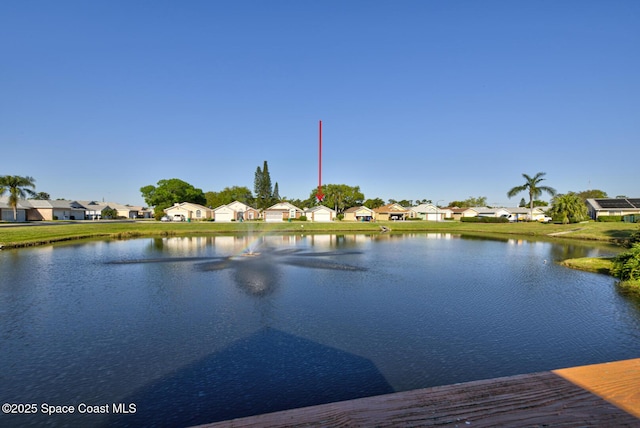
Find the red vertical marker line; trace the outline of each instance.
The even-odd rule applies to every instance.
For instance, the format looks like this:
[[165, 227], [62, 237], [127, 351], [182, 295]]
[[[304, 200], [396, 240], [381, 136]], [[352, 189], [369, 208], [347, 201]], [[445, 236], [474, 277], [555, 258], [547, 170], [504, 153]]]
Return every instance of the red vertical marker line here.
[[322, 122], [320, 119], [319, 124], [319, 175], [318, 173], [319, 180], [317, 196], [318, 201], [323, 201], [321, 200], [325, 197], [324, 196], [322, 192]]

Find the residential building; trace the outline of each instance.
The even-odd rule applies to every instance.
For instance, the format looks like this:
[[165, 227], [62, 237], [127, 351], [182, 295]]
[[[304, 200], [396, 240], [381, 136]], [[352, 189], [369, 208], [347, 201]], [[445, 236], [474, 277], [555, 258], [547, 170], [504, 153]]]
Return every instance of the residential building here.
[[375, 212], [373, 210], [367, 207], [363, 206], [359, 206], [357, 207], [353, 207], [349, 208], [344, 211], [344, 221], [359, 221], [366, 222], [373, 221]]
[[187, 202], [177, 203], [170, 207], [164, 210], [165, 214], [172, 220], [185, 221], [213, 219], [213, 210], [207, 207], [198, 204]]
[[280, 202], [264, 210], [262, 214], [263, 218], [265, 222], [279, 222], [286, 221], [292, 219], [296, 219], [301, 217], [303, 213], [301, 209], [295, 206], [288, 202]]
[[628, 216], [640, 214], [640, 198], [600, 198], [596, 199], [587, 199], [586, 203], [589, 215], [593, 220], [597, 220], [601, 216]]
[[304, 215], [306, 216], [308, 221], [317, 222], [330, 222], [336, 219], [336, 211], [332, 209], [322, 205], [318, 205], [304, 210]]

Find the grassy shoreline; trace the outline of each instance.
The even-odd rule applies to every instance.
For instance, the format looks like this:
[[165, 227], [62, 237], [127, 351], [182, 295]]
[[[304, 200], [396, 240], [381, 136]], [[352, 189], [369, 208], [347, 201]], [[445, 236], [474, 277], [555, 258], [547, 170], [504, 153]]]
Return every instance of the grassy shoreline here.
[[[613, 262], [613, 258], [585, 258], [568, 259], [560, 262], [561, 265], [573, 269], [609, 275]], [[640, 281], [618, 281], [616, 285], [619, 291], [624, 294], [640, 297]]]
[[479, 223], [409, 221], [368, 223], [356, 222], [315, 223], [298, 221], [281, 223], [247, 222], [218, 223], [212, 222], [166, 223], [151, 221], [130, 221], [68, 222], [54, 222], [23, 224], [17, 225], [8, 223], [0, 224], [0, 247], [6, 249], [51, 244], [64, 241], [101, 238], [106, 239], [123, 239], [141, 237], [183, 236], [217, 234], [268, 233], [380, 233], [380, 225], [391, 229], [391, 234], [412, 232], [421, 233], [455, 233], [492, 236], [516, 236], [522, 238], [537, 238], [547, 240], [564, 240], [597, 241], [611, 243], [622, 243], [637, 229], [637, 224], [621, 223], [603, 223], [593, 222], [569, 225], [530, 223], [501, 224]]

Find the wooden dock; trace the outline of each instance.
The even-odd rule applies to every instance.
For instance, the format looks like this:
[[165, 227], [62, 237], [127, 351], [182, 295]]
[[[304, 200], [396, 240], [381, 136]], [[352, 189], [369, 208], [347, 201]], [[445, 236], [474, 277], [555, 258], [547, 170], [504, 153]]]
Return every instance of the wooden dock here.
[[398, 427], [429, 427], [433, 426], [468, 427], [640, 427], [640, 358], [622, 361], [570, 368], [532, 374], [521, 375], [396, 393], [296, 409], [203, 425], [199, 428], [246, 427]]

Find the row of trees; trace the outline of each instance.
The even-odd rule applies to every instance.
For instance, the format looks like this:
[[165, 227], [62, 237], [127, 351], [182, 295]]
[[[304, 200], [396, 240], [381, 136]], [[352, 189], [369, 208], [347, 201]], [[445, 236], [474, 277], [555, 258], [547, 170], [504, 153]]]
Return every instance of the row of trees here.
[[[278, 202], [286, 200], [299, 207], [309, 207], [319, 204], [332, 208], [339, 214], [351, 207], [363, 205], [372, 209], [385, 205], [385, 201], [380, 198], [366, 199], [358, 186], [351, 186], [344, 184], [324, 184], [321, 189], [325, 197], [321, 202], [317, 201], [318, 188], [312, 188], [307, 199], [288, 199], [280, 196], [277, 181], [273, 187], [267, 161], [263, 161], [263, 167], [257, 166], [254, 176], [254, 192], [243, 186], [227, 187], [218, 192], [205, 192], [179, 179], [160, 180], [157, 186], [146, 186], [140, 189], [146, 203], [155, 208], [157, 218], [161, 217], [165, 209], [178, 202], [191, 202], [214, 207], [226, 204], [237, 200], [262, 210]], [[584, 221], [588, 218], [585, 202], [589, 198], [605, 198], [608, 194], [599, 190], [589, 190], [581, 192], [570, 192], [558, 195], [555, 189], [544, 184], [546, 173], [539, 172], [534, 175], [522, 174], [525, 183], [511, 188], [506, 195], [511, 198], [523, 192], [528, 193], [528, 203], [522, 197], [519, 206], [528, 206], [530, 210], [537, 206], [547, 206], [546, 202], [538, 200], [544, 192], [552, 196], [552, 207], [548, 213], [553, 218], [564, 223]], [[448, 205], [462, 207], [487, 206], [487, 199], [484, 195], [463, 200], [450, 201]], [[433, 202], [427, 199], [397, 201], [390, 198], [389, 203], [397, 203], [403, 206], [410, 206]]]

